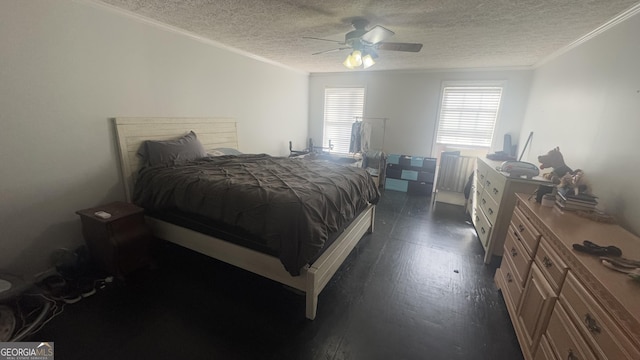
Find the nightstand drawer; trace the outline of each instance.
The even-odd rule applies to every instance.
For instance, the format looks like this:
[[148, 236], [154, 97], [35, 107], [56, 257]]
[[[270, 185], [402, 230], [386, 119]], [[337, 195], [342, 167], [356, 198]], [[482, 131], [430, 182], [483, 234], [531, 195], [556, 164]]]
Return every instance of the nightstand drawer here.
[[558, 257], [558, 255], [552, 250], [544, 237], [541, 237], [534, 261], [536, 262], [554, 290], [556, 294], [558, 294], [563, 283], [568, 269], [568, 267], [564, 261]]
[[619, 360], [628, 359], [640, 359], [640, 352], [632, 344], [622, 331], [613, 321], [607, 313], [580, 283], [570, 271], [560, 294], [561, 301], [566, 305], [566, 309], [569, 315], [597, 354], [602, 359]]

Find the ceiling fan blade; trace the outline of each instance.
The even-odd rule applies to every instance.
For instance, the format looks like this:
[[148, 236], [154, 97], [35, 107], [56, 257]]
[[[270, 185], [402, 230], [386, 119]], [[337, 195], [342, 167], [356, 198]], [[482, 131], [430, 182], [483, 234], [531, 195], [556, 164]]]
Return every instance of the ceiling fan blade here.
[[317, 52], [312, 54], [312, 55], [316, 55], [333, 52], [341, 51], [346, 49], [350, 49], [350, 47], [342, 47], [340, 48], [333, 49]]
[[378, 50], [394, 51], [415, 52], [419, 52], [422, 48], [424, 44], [416, 43], [409, 43], [387, 42], [382, 42], [375, 45]]
[[325, 41], [332, 42], [344, 45], [345, 43], [343, 41], [339, 41], [335, 40], [327, 39], [312, 37], [308, 37], [304, 36], [303, 39], [309, 39]]
[[366, 42], [370, 44], [376, 44], [394, 35], [394, 32], [379, 25], [377, 25], [362, 35], [361, 39]]

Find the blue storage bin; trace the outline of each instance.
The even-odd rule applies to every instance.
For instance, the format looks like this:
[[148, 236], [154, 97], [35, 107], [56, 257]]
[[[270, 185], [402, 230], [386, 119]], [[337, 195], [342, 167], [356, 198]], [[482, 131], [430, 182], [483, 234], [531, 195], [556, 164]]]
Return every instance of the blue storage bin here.
[[387, 178], [386, 180], [385, 178], [385, 189], [388, 190], [407, 192], [408, 188], [408, 183], [410, 183], [406, 180], [403, 180]]
[[401, 179], [409, 180], [413, 180], [414, 181], [418, 180], [418, 172], [413, 170], [402, 170], [401, 175]]
[[412, 156], [410, 165], [414, 167], [421, 167], [423, 166], [424, 158], [422, 157], [413, 157]]
[[425, 171], [434, 172], [435, 172], [436, 168], [436, 159], [434, 158], [424, 158], [422, 167]]
[[418, 174], [417, 180], [420, 181], [429, 182], [433, 183], [435, 174], [432, 172], [419, 171]]
[[387, 163], [390, 164], [399, 164], [401, 155], [395, 154], [391, 154], [387, 156]]
[[426, 195], [430, 195], [432, 191], [433, 184], [432, 183], [420, 182], [410, 182], [408, 185], [408, 192], [411, 194]]
[[408, 167], [411, 166], [411, 158], [413, 158], [409, 155], [401, 155], [399, 160], [399, 164], [402, 166]]

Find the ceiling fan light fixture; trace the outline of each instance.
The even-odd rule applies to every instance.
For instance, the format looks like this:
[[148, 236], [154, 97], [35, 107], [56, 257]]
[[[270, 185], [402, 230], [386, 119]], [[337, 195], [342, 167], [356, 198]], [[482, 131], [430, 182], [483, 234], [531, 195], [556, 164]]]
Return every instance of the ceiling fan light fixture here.
[[367, 60], [369, 65], [364, 68], [371, 66], [372, 64], [373, 66], [373, 60], [370, 55], [366, 54], [363, 58], [362, 52], [358, 50], [354, 50], [346, 59], [343, 64], [347, 67], [347, 68], [352, 69], [359, 67], [363, 65], [363, 59], [368, 57], [370, 59], [370, 63], [369, 64], [369, 60]]
[[375, 64], [375, 63], [371, 55], [370, 54], [366, 54], [362, 59], [363, 68], [366, 69]]
[[351, 60], [351, 55], [348, 55], [344, 62], [343, 61], [343, 65], [349, 69], [353, 69], [356, 67], [352, 65]]
[[362, 53], [358, 50], [354, 50], [351, 54], [352, 63], [357, 67], [362, 65]]

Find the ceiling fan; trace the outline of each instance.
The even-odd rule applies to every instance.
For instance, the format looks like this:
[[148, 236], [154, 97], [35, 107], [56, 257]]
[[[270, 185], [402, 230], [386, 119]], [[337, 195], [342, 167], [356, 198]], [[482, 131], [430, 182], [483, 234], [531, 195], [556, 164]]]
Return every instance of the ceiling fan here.
[[341, 47], [313, 53], [312, 55], [316, 55], [349, 49], [353, 49], [343, 64], [348, 68], [352, 69], [361, 66], [367, 68], [376, 63], [372, 60], [378, 57], [377, 50], [412, 52], [419, 52], [423, 45], [419, 43], [384, 42], [384, 40], [394, 35], [394, 32], [382, 26], [377, 25], [367, 30], [366, 28], [370, 21], [363, 18], [356, 18], [351, 21], [354, 29], [346, 34], [344, 42], [334, 40], [312, 37], [302, 37], [308, 39], [319, 40], [333, 42], [342, 45]]

